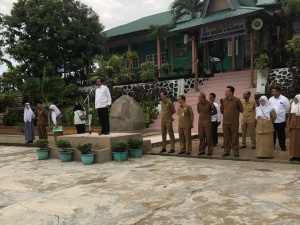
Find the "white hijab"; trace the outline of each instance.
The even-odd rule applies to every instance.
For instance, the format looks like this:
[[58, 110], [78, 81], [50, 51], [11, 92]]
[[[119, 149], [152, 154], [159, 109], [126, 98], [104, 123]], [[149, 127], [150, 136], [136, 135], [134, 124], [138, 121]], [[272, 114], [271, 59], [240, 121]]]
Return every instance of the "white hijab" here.
[[265, 96], [261, 96], [259, 100], [264, 99], [265, 101], [265, 105], [263, 106], [261, 105], [256, 108], [256, 119], [258, 119], [258, 117], [265, 118], [263, 119], [271, 120], [270, 112], [274, 109], [270, 107], [268, 102], [268, 98]]
[[32, 110], [29, 104], [30, 103], [26, 103], [24, 104], [29, 106], [28, 110], [25, 106], [24, 111], [24, 121], [26, 124], [27, 120], [29, 122], [31, 122], [33, 118], [35, 118], [34, 112]]
[[300, 94], [299, 94], [294, 97], [297, 99], [298, 99], [298, 103], [296, 104], [293, 100], [291, 107], [291, 113], [294, 113], [298, 116], [300, 116]]
[[51, 117], [54, 125], [56, 125], [57, 122], [56, 119], [59, 114], [61, 114], [60, 110], [54, 105], [53, 104], [48, 108], [52, 109]]

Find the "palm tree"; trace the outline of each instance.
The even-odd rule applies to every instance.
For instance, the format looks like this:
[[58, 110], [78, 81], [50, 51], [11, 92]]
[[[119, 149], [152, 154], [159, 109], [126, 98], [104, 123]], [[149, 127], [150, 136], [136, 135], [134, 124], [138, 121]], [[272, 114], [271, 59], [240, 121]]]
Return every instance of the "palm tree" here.
[[[167, 40], [170, 34], [169, 31], [173, 29], [175, 27], [175, 23], [174, 22], [170, 22], [170, 23], [162, 25], [154, 25], [154, 24], [149, 27], [150, 32], [149, 36], [154, 37], [159, 37], [163, 39], [164, 43], [165, 51], [167, 58], [167, 65], [169, 61], [168, 58], [168, 49]], [[168, 73], [169, 75], [169, 70]]]
[[170, 6], [170, 10], [172, 11], [173, 15], [173, 20], [176, 21], [180, 20], [182, 17], [186, 16], [190, 16], [190, 19], [194, 19], [198, 16], [199, 16], [202, 10], [204, 3], [204, 1], [202, 0], [174, 0], [174, 1]]

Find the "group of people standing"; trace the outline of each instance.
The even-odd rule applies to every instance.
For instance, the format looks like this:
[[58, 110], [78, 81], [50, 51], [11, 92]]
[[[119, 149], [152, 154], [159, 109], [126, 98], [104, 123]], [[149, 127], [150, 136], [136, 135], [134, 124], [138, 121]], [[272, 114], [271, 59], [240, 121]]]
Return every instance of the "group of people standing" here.
[[[98, 78], [96, 83], [98, 88], [95, 91], [95, 110], [96, 110], [101, 128], [99, 135], [108, 135], [110, 131], [109, 120], [109, 111], [112, 101], [109, 89], [102, 84], [103, 79]], [[35, 140], [34, 127], [34, 119], [36, 118], [35, 114], [31, 108], [29, 103], [25, 103], [24, 112], [25, 134], [25, 139], [26, 143], [31, 143]], [[78, 134], [85, 133], [86, 131], [86, 118], [87, 114], [85, 108], [81, 105], [79, 101], [74, 101], [73, 113], [74, 123], [76, 130]], [[37, 104], [37, 128], [39, 139], [48, 139], [46, 127], [48, 123], [48, 112], [45, 108], [42, 102], [38, 101]], [[49, 108], [51, 121], [54, 127], [62, 126], [62, 113], [55, 104], [51, 104]], [[62, 134], [62, 131], [54, 131], [54, 140], [56, 145], [57, 140], [57, 136]]]
[[[198, 155], [205, 155], [207, 146], [207, 156], [212, 156], [214, 148], [218, 143], [218, 135], [217, 131], [218, 127], [221, 123], [221, 113], [223, 116], [222, 122], [223, 128], [223, 146], [224, 150], [223, 157], [229, 156], [232, 149], [234, 157], [239, 157], [239, 150], [246, 148], [246, 134], [249, 133], [251, 141], [251, 149], [256, 149], [256, 154], [258, 158], [273, 158], [276, 141], [278, 137], [279, 145], [282, 151], [286, 151], [286, 136], [285, 131], [286, 125], [290, 132], [290, 150], [289, 148], [290, 161], [300, 160], [300, 95], [296, 95], [291, 105], [287, 98], [280, 93], [280, 88], [275, 86], [272, 92], [273, 96], [269, 99], [265, 96], [260, 97], [258, 107], [255, 101], [250, 99], [251, 93], [248, 91], [243, 94], [243, 102], [238, 98], [234, 96], [235, 89], [231, 86], [227, 86], [225, 93], [225, 98], [221, 99], [220, 104], [215, 101], [216, 97], [215, 93], [210, 93], [208, 101], [204, 92], [200, 92], [198, 97], [197, 110], [199, 117], [198, 123], [199, 145], [199, 151]], [[178, 117], [178, 129], [180, 144], [180, 149], [178, 154], [183, 154], [190, 155], [192, 151], [192, 146], [191, 129], [193, 128], [194, 116], [192, 107], [186, 103], [186, 99], [183, 94], [178, 97], [179, 106], [177, 111]], [[162, 102], [162, 114], [161, 119], [162, 141], [162, 148], [160, 153], [166, 152], [166, 134], [169, 133], [171, 146], [169, 153], [175, 153], [175, 140], [172, 123], [175, 120], [171, 117], [176, 111], [171, 101], [167, 97], [167, 93], [163, 91], [160, 95]], [[242, 143], [240, 147], [239, 143], [239, 113], [243, 113], [241, 122], [242, 134]]]

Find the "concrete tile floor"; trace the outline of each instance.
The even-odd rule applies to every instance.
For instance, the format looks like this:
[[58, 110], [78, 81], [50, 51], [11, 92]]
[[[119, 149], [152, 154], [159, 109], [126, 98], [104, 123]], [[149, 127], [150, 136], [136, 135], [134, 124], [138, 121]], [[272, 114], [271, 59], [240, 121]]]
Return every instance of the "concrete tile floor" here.
[[300, 184], [299, 165], [291, 165], [279, 163], [273, 163], [220, 160], [211, 160], [194, 158], [145, 155], [141, 158], [131, 159], [122, 163], [113, 162], [85, 166], [78, 162], [61, 163], [60, 160], [49, 160], [41, 161], [37, 160], [34, 152], [35, 148], [12, 146], [0, 146], [0, 225], [9, 225], [27, 224], [34, 225], [88, 225], [123, 225], [127, 224], [146, 225], [163, 225], [184, 224], [188, 225], [215, 224], [285, 224], [300, 224]]

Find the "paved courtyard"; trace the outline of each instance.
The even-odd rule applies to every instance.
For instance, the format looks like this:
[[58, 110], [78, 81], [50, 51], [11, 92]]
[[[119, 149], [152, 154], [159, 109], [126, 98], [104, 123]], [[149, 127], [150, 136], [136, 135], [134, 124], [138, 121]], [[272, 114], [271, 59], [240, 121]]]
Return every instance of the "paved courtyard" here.
[[262, 162], [254, 162], [210, 159], [149, 155], [145, 155], [141, 158], [128, 160], [122, 163], [113, 162], [85, 166], [78, 162], [63, 163], [54, 159], [42, 161], [37, 160], [35, 154], [35, 148], [6, 146], [0, 146], [0, 225], [58, 225], [78, 225], [82, 224], [95, 225], [151, 224], [155, 225], [182, 224], [192, 225], [207, 224], [285, 224], [300, 224], [300, 165]]

